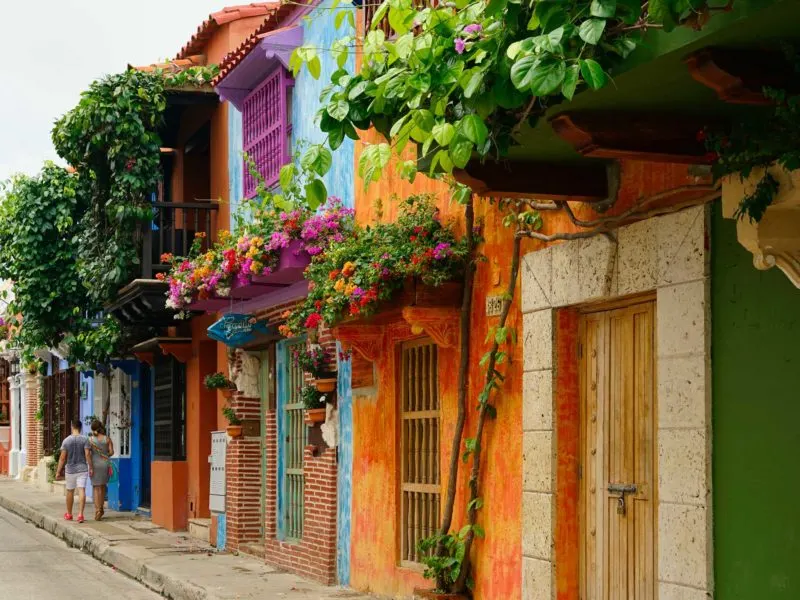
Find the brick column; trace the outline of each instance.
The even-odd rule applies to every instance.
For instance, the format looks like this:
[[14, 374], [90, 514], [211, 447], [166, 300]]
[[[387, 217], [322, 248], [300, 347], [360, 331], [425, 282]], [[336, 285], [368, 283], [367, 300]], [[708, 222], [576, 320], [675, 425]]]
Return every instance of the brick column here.
[[[268, 465], [267, 493], [267, 531], [265, 556], [267, 562], [293, 573], [330, 585], [336, 582], [337, 457], [335, 448], [317, 448], [308, 445], [304, 451], [304, 474], [305, 480], [303, 538], [300, 542], [283, 542], [275, 538], [275, 491], [276, 481], [274, 471], [271, 477]], [[268, 454], [269, 465], [277, 462]]]
[[26, 419], [26, 466], [32, 467], [36, 467], [43, 456], [43, 438], [42, 425], [40, 421], [36, 419], [36, 413], [38, 412], [40, 400], [40, 389], [41, 379], [38, 374], [25, 373], [25, 397], [23, 400]]
[[[226, 548], [230, 550], [239, 550], [239, 544], [256, 541], [260, 538], [260, 495], [261, 491], [260, 460], [260, 450], [261, 444], [260, 435], [234, 438], [228, 444], [226, 454]], [[229, 403], [241, 420], [260, 419], [260, 398], [246, 398], [236, 393]]]
[[266, 425], [265, 429], [266, 459], [265, 514], [264, 532], [267, 540], [275, 539], [277, 534], [277, 522], [276, 518], [277, 502], [277, 416], [275, 409], [267, 411], [265, 417]]

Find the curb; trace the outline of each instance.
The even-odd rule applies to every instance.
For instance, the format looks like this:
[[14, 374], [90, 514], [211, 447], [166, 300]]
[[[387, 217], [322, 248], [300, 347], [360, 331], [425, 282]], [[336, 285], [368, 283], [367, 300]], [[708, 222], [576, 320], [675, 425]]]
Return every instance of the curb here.
[[116, 570], [141, 583], [146, 587], [171, 600], [214, 600], [214, 596], [209, 596], [207, 590], [182, 579], [178, 579], [150, 565], [145, 561], [129, 555], [124, 547], [113, 546], [107, 542], [93, 537], [87, 533], [61, 520], [44, 514], [30, 506], [0, 495], [0, 506], [64, 541], [68, 545], [87, 553], [102, 563], [113, 566]]

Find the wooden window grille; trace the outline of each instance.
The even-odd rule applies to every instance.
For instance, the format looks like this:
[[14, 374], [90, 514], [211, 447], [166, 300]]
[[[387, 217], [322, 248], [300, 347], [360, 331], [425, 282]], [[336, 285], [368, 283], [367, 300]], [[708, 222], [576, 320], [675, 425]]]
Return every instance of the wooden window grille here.
[[[304, 517], [304, 480], [303, 459], [306, 440], [306, 427], [304, 421], [304, 406], [301, 395], [301, 390], [304, 384], [304, 374], [302, 368], [296, 364], [294, 360], [288, 359], [284, 362], [287, 374], [285, 391], [287, 395], [284, 406], [284, 461], [285, 465], [284, 484], [284, 528], [286, 539], [301, 540], [303, 535]], [[305, 346], [305, 340], [286, 345], [286, 358], [291, 357], [294, 350], [302, 350]]]
[[112, 373], [109, 408], [110, 408], [109, 421], [110, 429], [109, 433], [114, 445], [116, 455], [120, 457], [129, 457], [131, 448], [131, 417], [130, 413], [131, 407], [131, 397], [132, 377], [117, 367]]
[[[254, 164], [258, 172], [264, 178], [266, 187], [274, 186], [278, 181], [281, 167], [290, 161], [290, 148], [291, 124], [289, 98], [293, 80], [286, 69], [280, 66], [245, 98], [242, 111], [243, 137], [243, 149], [245, 153]], [[251, 198], [255, 195], [258, 184], [257, 178], [251, 175], [249, 166], [245, 160], [243, 167], [245, 198]]]
[[8, 380], [11, 375], [11, 364], [6, 359], [0, 359], [0, 425], [8, 425], [10, 422], [10, 409], [11, 405], [10, 396], [10, 384]]
[[401, 391], [400, 396], [401, 418], [401, 514], [400, 541], [401, 563], [420, 563], [423, 555], [417, 547], [420, 541], [437, 533], [440, 517], [440, 449], [438, 379], [438, 361], [436, 345], [427, 340], [404, 343], [401, 350]]
[[55, 372], [51, 375], [43, 378], [43, 404], [42, 409], [43, 449], [46, 454], [51, 454], [59, 448], [63, 440], [70, 435], [71, 429], [70, 421], [79, 416], [79, 377], [74, 368]]
[[154, 369], [154, 456], [154, 460], [180, 461], [185, 459], [185, 366], [170, 356], [158, 356], [155, 362]]

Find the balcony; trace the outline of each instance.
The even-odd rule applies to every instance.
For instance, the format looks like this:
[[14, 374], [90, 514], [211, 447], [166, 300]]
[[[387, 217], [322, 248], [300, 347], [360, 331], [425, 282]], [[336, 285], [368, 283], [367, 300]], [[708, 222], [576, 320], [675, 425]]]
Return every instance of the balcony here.
[[[125, 326], [163, 327], [175, 324], [174, 311], [165, 307], [167, 284], [155, 278], [158, 273], [168, 273], [171, 264], [161, 262], [161, 256], [166, 253], [181, 256], [188, 255], [196, 236], [201, 235], [201, 250], [206, 251], [216, 236], [218, 203], [210, 201], [178, 202], [154, 201], [153, 206], [153, 220], [147, 225], [143, 225], [141, 233], [140, 269], [136, 277], [119, 291], [117, 300], [106, 308]], [[164, 197], [160, 190], [158, 197]]]

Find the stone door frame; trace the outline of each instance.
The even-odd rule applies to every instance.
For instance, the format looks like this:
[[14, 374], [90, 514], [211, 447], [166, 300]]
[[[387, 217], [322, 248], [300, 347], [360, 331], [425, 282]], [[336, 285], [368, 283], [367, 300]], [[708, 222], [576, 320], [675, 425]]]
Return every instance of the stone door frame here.
[[656, 387], [658, 478], [657, 582], [660, 600], [704, 600], [713, 597], [711, 459], [710, 309], [709, 296], [709, 207], [705, 204], [618, 228], [615, 242], [603, 236], [569, 241], [527, 254], [522, 260], [523, 364], [523, 392], [522, 597], [528, 600], [554, 600], [559, 582], [554, 556], [554, 544], [559, 508], [555, 479], [558, 471], [554, 374], [557, 370], [555, 314], [561, 308], [656, 291]]

